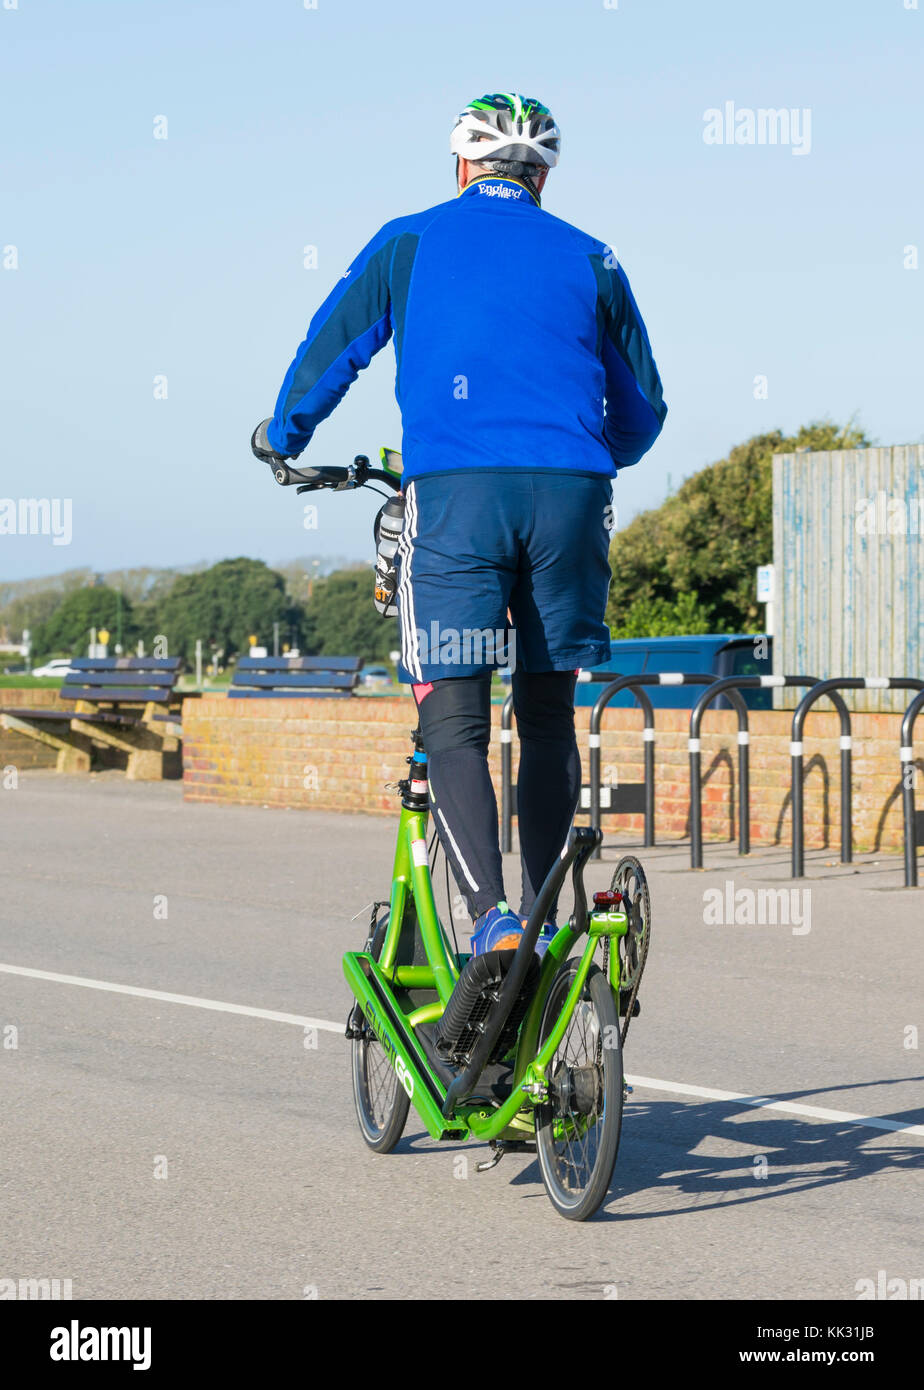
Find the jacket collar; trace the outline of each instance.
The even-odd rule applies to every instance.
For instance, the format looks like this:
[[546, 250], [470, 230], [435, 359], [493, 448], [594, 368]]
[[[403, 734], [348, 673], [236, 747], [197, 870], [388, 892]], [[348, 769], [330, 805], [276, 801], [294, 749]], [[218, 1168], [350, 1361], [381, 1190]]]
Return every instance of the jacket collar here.
[[457, 196], [461, 197], [470, 194], [477, 196], [490, 196], [501, 202], [529, 202], [541, 207], [540, 200], [536, 197], [520, 182], [508, 177], [491, 173], [476, 176]]

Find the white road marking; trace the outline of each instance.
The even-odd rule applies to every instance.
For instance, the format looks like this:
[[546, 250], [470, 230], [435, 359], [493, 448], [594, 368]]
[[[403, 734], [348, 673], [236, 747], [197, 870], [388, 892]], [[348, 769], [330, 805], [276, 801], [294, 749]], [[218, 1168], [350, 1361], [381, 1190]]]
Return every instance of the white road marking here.
[[338, 1024], [305, 1016], [185, 995], [166, 992], [6, 964], [0, 964], [0, 972], [58, 983], [105, 991], [234, 1014], [238, 1014], [344, 1034], [345, 1023]]
[[[313, 1028], [344, 1036], [345, 1024], [300, 1015], [138, 987], [13, 965], [0, 963], [0, 973], [149, 999]], [[900, 1122], [809, 1105], [639, 1076], [626, 1075], [626, 1080], [631, 1086], [701, 1099], [740, 1104], [832, 1123], [845, 1123], [903, 1135], [924, 1137], [924, 1125], [905, 1125]]]
[[627, 1083], [641, 1088], [712, 1100], [741, 1104], [825, 1121], [829, 1123], [848, 1123], [891, 1132], [924, 1137], [924, 1125], [906, 1125], [896, 1121], [864, 1116], [850, 1112], [757, 1096], [643, 1077], [633, 1077], [626, 1075]]

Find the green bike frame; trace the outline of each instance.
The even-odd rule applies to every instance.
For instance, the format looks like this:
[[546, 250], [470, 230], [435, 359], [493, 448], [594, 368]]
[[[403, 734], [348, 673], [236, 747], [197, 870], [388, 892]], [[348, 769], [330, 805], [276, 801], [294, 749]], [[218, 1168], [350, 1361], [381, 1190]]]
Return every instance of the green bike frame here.
[[[429, 813], [425, 803], [409, 806], [407, 795], [400, 816], [387, 927], [377, 960], [368, 952], [347, 952], [342, 959], [345, 978], [431, 1137], [438, 1139], [461, 1139], [471, 1136], [484, 1141], [500, 1138], [523, 1138], [534, 1131], [533, 1110], [547, 1095], [546, 1070], [561, 1042], [584, 987], [595, 952], [603, 939], [623, 936], [629, 927], [625, 911], [590, 912], [583, 925], [573, 921], [557, 931], [543, 958], [537, 990], [521, 1026], [513, 1064], [513, 1084], [510, 1096], [496, 1108], [462, 1102], [447, 1116], [443, 1109], [448, 1090], [431, 1065], [414, 1032], [420, 1024], [433, 1024], [442, 1016], [465, 960], [455, 956], [436, 908], [426, 846]], [[544, 1007], [553, 979], [586, 928], [588, 938], [566, 999], [549, 1034], [539, 1047], [539, 1031]], [[413, 910], [427, 964], [397, 964], [402, 931]], [[619, 1007], [620, 955], [615, 939], [609, 952], [609, 981]], [[437, 998], [408, 1007], [411, 992], [434, 992]]]

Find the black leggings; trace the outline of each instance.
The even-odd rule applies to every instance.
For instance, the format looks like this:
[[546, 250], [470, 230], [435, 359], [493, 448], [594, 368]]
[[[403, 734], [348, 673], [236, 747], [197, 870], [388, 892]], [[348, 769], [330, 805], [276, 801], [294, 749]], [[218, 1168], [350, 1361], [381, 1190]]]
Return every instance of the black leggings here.
[[[432, 810], [439, 837], [473, 920], [505, 897], [499, 841], [497, 805], [487, 761], [490, 732], [490, 675], [442, 679], [414, 687], [428, 762]], [[511, 680], [520, 746], [517, 803], [522, 872], [521, 916], [528, 916], [543, 881], [565, 843], [578, 802], [581, 769], [574, 728], [575, 672], [529, 673], [515, 669]]]

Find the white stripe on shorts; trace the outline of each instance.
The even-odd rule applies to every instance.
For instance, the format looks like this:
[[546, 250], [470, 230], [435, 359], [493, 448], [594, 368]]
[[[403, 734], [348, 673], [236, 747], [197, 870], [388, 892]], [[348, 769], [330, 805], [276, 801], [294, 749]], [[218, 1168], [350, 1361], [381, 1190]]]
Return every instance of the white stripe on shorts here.
[[399, 544], [399, 551], [401, 558], [401, 575], [398, 587], [402, 661], [409, 674], [418, 681], [422, 680], [416, 637], [416, 624], [411, 576], [413, 541], [417, 533], [418, 511], [415, 485], [413, 481], [407, 485], [405, 522]]

